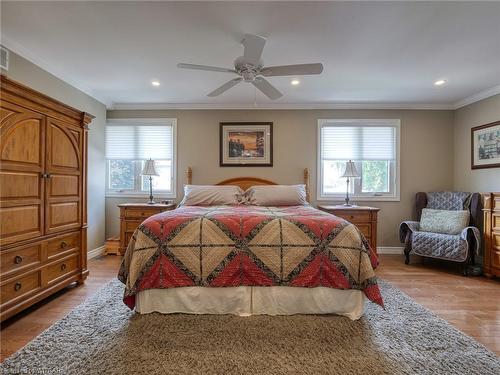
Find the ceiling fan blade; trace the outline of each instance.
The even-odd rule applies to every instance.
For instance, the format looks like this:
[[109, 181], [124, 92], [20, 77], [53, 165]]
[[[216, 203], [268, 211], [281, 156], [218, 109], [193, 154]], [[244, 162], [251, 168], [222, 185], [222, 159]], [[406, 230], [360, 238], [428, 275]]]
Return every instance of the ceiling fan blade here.
[[237, 70], [224, 68], [209, 66], [192, 64], [180, 63], [176, 65], [178, 68], [189, 69], [199, 70], [210, 71], [221, 72], [234, 73], [238, 73], [235, 71]]
[[242, 77], [238, 77], [227, 82], [218, 88], [207, 95], [207, 96], [211, 97], [215, 97], [220, 95], [231, 88], [238, 84], [238, 83], [242, 81]]
[[254, 65], [258, 64], [261, 58], [263, 49], [266, 43], [266, 39], [262, 37], [256, 35], [250, 34], [245, 34], [244, 38], [241, 43], [244, 45], [244, 59], [249, 63]]
[[302, 64], [292, 65], [276, 66], [266, 67], [262, 69], [260, 73], [265, 76], [287, 76], [304, 75], [321, 74], [323, 70], [323, 65], [320, 63], [315, 63], [311, 64]]
[[252, 80], [252, 84], [269, 98], [272, 100], [278, 99], [284, 95], [272, 85], [268, 81], [261, 77], [257, 77], [253, 82]]

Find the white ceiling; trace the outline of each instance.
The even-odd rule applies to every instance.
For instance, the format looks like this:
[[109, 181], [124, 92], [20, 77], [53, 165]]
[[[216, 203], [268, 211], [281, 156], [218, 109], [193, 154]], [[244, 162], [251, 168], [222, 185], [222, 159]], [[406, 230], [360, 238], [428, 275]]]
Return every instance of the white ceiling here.
[[[490, 94], [500, 90], [500, 2], [479, 3], [475, 2], [347, 3], [261, 2], [249, 3], [85, 2], [3, 2], [1, 20], [2, 44], [111, 106], [121, 103], [163, 103], [208, 106], [253, 106], [255, 95], [258, 106], [322, 106], [357, 103], [368, 106], [385, 104], [451, 106], [462, 100], [485, 90]], [[299, 86], [290, 86], [291, 77], [268, 78], [285, 95], [273, 103], [248, 84], [241, 84], [218, 98], [208, 98], [206, 94], [231, 78], [232, 74], [182, 70], [175, 66], [180, 62], [231, 67], [234, 59], [242, 54], [241, 38], [246, 33], [254, 33], [269, 38], [263, 56], [266, 65], [276, 65], [320, 62], [324, 63], [324, 73], [318, 76], [303, 76]], [[435, 88], [433, 81], [446, 78], [448, 84]], [[161, 86], [157, 88], [150, 85], [152, 79], [160, 80]]]

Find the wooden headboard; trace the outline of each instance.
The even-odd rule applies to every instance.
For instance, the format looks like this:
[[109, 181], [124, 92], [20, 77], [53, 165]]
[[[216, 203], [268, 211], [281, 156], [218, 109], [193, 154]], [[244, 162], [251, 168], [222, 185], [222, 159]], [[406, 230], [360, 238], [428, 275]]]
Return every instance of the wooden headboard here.
[[[260, 185], [278, 185], [275, 182], [265, 179], [254, 177], [237, 177], [224, 180], [217, 183], [216, 185], [232, 185], [239, 186], [241, 189], [246, 190], [251, 186]], [[306, 200], [309, 202], [310, 197], [309, 192], [309, 172], [308, 168], [305, 168], [303, 174], [303, 182], [305, 186], [306, 190]], [[188, 167], [186, 172], [187, 182], [188, 185], [192, 184], [192, 171], [191, 167]]]

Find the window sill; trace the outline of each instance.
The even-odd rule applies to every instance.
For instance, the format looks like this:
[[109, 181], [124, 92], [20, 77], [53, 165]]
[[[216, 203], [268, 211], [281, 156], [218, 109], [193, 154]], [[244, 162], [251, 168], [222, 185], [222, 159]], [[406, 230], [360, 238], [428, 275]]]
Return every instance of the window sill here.
[[[149, 194], [145, 194], [123, 193], [117, 193], [109, 192], [105, 194], [105, 198], [141, 198], [141, 199], [145, 198], [149, 199]], [[171, 194], [153, 193], [154, 199], [174, 199], [176, 198], [176, 194], [172, 193]]]
[[[371, 202], [375, 201], [384, 202], [397, 202], [401, 201], [400, 196], [353, 196], [349, 195], [349, 200], [353, 202], [353, 203], [358, 202]], [[330, 202], [333, 201], [345, 203], [345, 195], [339, 195], [337, 196], [319, 196], [317, 199], [318, 202], [326, 201]]]

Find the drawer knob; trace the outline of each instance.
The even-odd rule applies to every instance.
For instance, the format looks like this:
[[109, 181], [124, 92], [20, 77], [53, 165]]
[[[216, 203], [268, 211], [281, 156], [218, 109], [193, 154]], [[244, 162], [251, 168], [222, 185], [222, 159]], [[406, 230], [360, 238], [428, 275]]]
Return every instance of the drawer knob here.
[[23, 257], [19, 255], [16, 255], [14, 258], [14, 263], [17, 264], [21, 264], [23, 260]]
[[350, 215], [350, 219], [354, 219], [354, 216], [352, 215]]
[[21, 289], [22, 285], [20, 282], [16, 282], [14, 286], [14, 290], [17, 291], [19, 291]]
[[63, 263], [60, 267], [61, 271], [64, 271], [66, 268], [66, 264]]
[[61, 248], [63, 249], [67, 247], [68, 246], [67, 242], [63, 241], [62, 241], [60, 245]]

